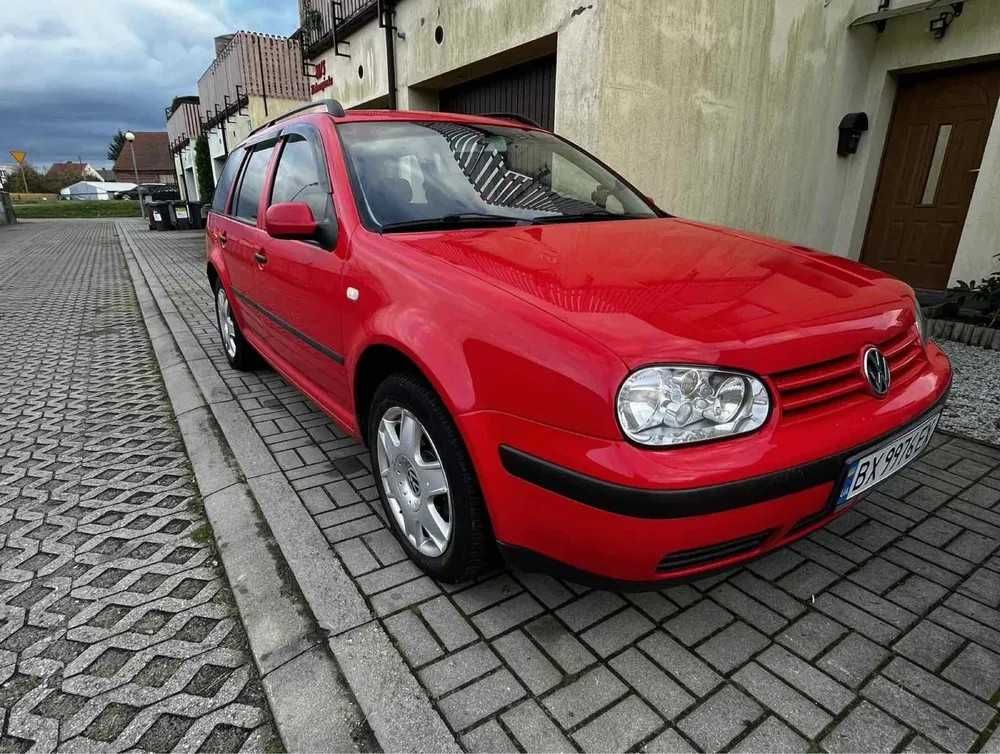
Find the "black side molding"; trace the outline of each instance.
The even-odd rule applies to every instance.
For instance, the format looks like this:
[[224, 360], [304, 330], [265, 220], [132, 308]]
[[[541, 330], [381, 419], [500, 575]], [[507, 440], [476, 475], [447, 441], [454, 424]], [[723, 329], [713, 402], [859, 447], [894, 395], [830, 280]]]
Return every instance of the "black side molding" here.
[[[845, 462], [854, 455], [876, 447], [905, 428], [901, 427], [863, 445], [789, 469], [727, 483], [704, 487], [675, 490], [659, 490], [631, 487], [598, 479], [534, 456], [506, 445], [501, 445], [499, 451], [502, 464], [508, 473], [530, 483], [583, 504], [620, 515], [650, 519], [669, 519], [705, 515], [751, 505], [827, 483], [835, 483], [841, 479]], [[948, 396], [947, 389], [934, 406], [905, 426], [915, 425], [942, 407]]]
[[591, 477], [533, 456], [502, 444], [499, 450], [503, 466], [512, 475], [550, 491], [589, 506], [626, 516], [651, 519], [680, 518], [710, 514], [757, 503], [835, 481], [848, 454], [826, 458], [801, 466], [739, 481], [706, 487], [677, 490], [653, 490], [625, 486]]
[[316, 341], [249, 297], [240, 290], [232, 289], [235, 296], [242, 302], [251, 307], [283, 329], [328, 358], [340, 365], [344, 365], [344, 356]]

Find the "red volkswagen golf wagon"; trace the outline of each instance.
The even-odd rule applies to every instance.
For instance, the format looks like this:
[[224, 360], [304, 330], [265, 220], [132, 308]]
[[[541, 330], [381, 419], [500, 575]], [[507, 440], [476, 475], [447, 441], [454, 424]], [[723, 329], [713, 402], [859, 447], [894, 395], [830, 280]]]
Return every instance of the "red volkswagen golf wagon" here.
[[866, 491], [913, 460], [928, 445], [952, 378], [948, 359], [927, 337], [912, 289], [897, 279], [840, 257], [666, 214], [606, 165], [564, 139], [515, 118], [416, 112], [350, 111], [329, 100], [269, 122], [231, 153], [218, 183], [207, 229], [207, 273], [215, 295], [222, 345], [232, 366], [247, 369], [259, 355], [368, 447], [387, 522], [414, 561], [441, 580], [462, 580], [482, 568], [498, 545], [508, 562], [581, 581], [660, 582], [731, 566], [799, 538], [844, 512]]

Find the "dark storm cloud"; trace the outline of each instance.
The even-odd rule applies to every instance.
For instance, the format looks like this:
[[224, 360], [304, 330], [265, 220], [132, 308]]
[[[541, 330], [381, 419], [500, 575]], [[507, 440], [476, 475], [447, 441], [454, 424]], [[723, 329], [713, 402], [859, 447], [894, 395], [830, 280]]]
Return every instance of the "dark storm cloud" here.
[[165, 130], [164, 109], [176, 95], [195, 94], [197, 81], [214, 57], [213, 37], [239, 28], [288, 35], [296, 26], [296, 0], [216, 0], [212, 3], [189, 0], [68, 0], [30, 3], [0, 0], [0, 163], [9, 162], [8, 149], [25, 149], [36, 166], [77, 157], [104, 166], [107, 143], [117, 130]]

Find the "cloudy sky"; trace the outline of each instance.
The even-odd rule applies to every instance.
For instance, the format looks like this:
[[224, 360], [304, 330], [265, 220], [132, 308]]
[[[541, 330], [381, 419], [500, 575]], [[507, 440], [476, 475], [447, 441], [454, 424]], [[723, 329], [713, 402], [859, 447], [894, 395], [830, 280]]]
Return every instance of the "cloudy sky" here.
[[35, 166], [78, 157], [99, 167], [106, 166], [106, 145], [117, 130], [165, 130], [164, 109], [176, 95], [195, 94], [197, 81], [214, 57], [213, 36], [241, 29], [288, 35], [297, 27], [297, 0], [0, 0], [0, 164], [10, 162], [9, 149], [24, 149]]

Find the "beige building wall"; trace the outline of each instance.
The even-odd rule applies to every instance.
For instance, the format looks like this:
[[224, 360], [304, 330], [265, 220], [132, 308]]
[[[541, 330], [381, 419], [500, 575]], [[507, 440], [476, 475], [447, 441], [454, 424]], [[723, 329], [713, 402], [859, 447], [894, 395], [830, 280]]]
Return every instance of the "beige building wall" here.
[[[1000, 56], [1000, 1], [970, 0], [941, 41], [928, 32], [931, 11], [893, 19], [880, 35], [871, 24], [849, 30], [850, 21], [876, 10], [878, 0], [545, 0], [398, 0], [395, 25], [405, 38], [395, 38], [399, 108], [437, 109], [437, 90], [550, 51], [557, 52], [556, 130], [611, 164], [668, 211], [688, 217], [739, 227], [856, 258], [860, 255], [894, 99], [897, 73]], [[951, 279], [986, 276], [1000, 242], [1000, 125], [994, 123]], [[325, 61], [334, 85], [313, 98], [335, 96], [347, 107], [371, 103], [382, 107], [387, 93], [384, 32], [374, 19], [349, 37], [348, 59], [328, 50], [311, 62]], [[870, 125], [856, 154], [840, 158], [836, 153], [838, 123], [847, 112], [866, 111]], [[445, 33], [441, 45], [433, 37], [439, 24]], [[918, 0], [898, 0], [891, 5], [898, 9]]]
[[[585, 147], [594, 146], [597, 133], [593, 117], [597, 96], [595, 86], [602, 64], [605, 19], [610, 5], [606, 2], [581, 3], [577, 0], [399, 0], [396, 8], [396, 27], [406, 38], [395, 40], [398, 106], [402, 109], [437, 109], [437, 90], [551, 52], [557, 52], [556, 130]], [[333, 86], [312, 98], [336, 97], [346, 108], [372, 103], [383, 107], [387, 89], [384, 31], [374, 19], [349, 38], [350, 59], [334, 55], [332, 48], [311, 62], [325, 61]], [[435, 40], [435, 30], [440, 25], [445, 37], [440, 45]]]
[[254, 128], [295, 108], [307, 104], [307, 101], [283, 98], [254, 96], [250, 95], [247, 109], [251, 126]]

